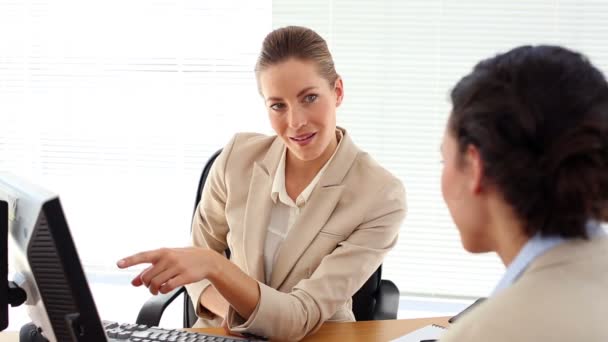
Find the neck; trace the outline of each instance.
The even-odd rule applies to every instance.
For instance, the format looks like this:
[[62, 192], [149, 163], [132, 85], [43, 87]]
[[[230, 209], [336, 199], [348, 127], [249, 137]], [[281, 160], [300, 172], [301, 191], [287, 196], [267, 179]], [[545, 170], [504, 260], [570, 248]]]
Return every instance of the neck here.
[[530, 238], [523, 233], [515, 235], [506, 236], [497, 244], [496, 251], [505, 266], [508, 267], [513, 261]]
[[337, 147], [337, 137], [334, 136], [322, 154], [314, 160], [306, 161], [299, 159], [288, 150], [287, 149], [286, 168], [286, 175], [296, 175], [299, 177], [315, 176], [319, 171], [332, 156]]
[[493, 231], [494, 250], [498, 255], [506, 267], [510, 265], [530, 238], [526, 234], [522, 223], [516, 216], [510, 207], [509, 207], [502, 202], [496, 205], [501, 208], [495, 211], [496, 215], [491, 220], [490, 224], [488, 225]]

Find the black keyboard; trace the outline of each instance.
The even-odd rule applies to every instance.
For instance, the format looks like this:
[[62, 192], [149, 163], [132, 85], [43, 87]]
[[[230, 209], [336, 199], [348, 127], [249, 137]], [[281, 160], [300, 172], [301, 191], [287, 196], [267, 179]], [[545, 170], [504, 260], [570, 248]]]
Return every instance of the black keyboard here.
[[254, 341], [245, 338], [222, 336], [218, 335], [197, 333], [174, 329], [165, 329], [157, 327], [149, 327], [145, 325], [119, 323], [108, 321], [103, 321], [104, 326], [109, 342], [154, 342], [158, 341], [167, 342], [231, 342]]

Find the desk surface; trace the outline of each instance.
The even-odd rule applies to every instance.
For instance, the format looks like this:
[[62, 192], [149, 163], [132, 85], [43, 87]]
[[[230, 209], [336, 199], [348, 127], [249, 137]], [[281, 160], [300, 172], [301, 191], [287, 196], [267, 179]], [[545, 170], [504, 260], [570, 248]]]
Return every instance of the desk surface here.
[[[367, 321], [348, 323], [326, 323], [314, 334], [307, 337], [302, 341], [311, 342], [348, 341], [364, 341], [368, 342], [377, 341], [389, 341], [403, 335], [429, 324], [438, 324], [444, 326], [448, 325], [447, 321], [449, 317], [436, 317], [432, 318], [411, 319], [397, 320]], [[0, 333], [0, 342], [18, 342], [18, 333], [14, 332], [8, 332], [4, 333]], [[204, 329], [189, 329], [187, 330], [198, 332], [204, 332], [212, 334], [226, 335], [222, 328], [206, 328]]]
[[[369, 342], [376, 341], [389, 341], [415, 330], [430, 324], [436, 324], [447, 327], [449, 317], [433, 317], [431, 318], [409, 319], [394, 320], [366, 321], [347, 323], [325, 323], [316, 333], [305, 338], [303, 341], [308, 342], [350, 341], [356, 342], [361, 341]], [[187, 330], [198, 332], [204, 332], [221, 335], [226, 335], [222, 328], [206, 328], [204, 329], [189, 329]]]

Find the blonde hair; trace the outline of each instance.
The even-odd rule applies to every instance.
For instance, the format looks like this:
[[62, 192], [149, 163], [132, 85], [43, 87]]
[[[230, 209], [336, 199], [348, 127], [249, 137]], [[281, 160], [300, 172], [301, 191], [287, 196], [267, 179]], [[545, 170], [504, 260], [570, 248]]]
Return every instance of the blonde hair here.
[[255, 68], [256, 77], [259, 82], [259, 74], [270, 66], [278, 64], [292, 58], [298, 59], [302, 61], [311, 61], [316, 64], [319, 74], [328, 81], [332, 87], [339, 77], [336, 71], [332, 56], [324, 39], [314, 31], [308, 28], [296, 26], [288, 26], [271, 31], [265, 38]]

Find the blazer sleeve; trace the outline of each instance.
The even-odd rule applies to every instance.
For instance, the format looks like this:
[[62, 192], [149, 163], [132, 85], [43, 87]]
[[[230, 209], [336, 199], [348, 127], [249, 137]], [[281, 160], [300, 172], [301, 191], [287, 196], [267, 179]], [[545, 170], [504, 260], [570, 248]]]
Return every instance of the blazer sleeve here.
[[335, 313], [340, 306], [347, 302], [381, 264], [385, 255], [396, 243], [400, 226], [406, 214], [405, 190], [398, 179], [394, 179], [378, 192], [366, 218], [345, 241], [341, 242], [333, 252], [323, 258], [320, 264], [308, 279], [303, 279], [288, 293], [283, 293], [259, 282], [260, 300], [252, 315], [246, 321], [230, 307], [227, 318], [228, 327], [234, 332], [245, 332], [280, 340], [299, 340], [319, 329], [321, 325]]
[[[226, 239], [229, 229], [225, 213], [227, 194], [225, 182], [225, 172], [228, 159], [236, 140], [235, 135], [222, 151], [213, 164], [204, 186], [201, 198], [193, 217], [191, 239], [194, 246], [213, 249], [219, 253], [224, 253], [227, 247], [227, 241]], [[200, 297], [202, 293], [207, 287], [211, 285], [210, 281], [205, 279], [185, 286], [191, 299], [197, 315], [199, 317], [207, 319], [212, 319], [216, 316], [200, 304]]]

